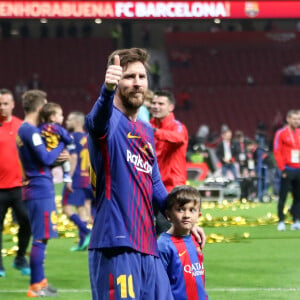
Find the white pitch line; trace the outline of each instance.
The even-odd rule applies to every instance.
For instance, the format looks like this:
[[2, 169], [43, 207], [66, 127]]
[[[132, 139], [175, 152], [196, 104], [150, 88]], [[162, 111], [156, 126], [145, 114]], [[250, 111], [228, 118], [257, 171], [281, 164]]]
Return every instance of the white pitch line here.
[[[265, 288], [261, 287], [263, 288], [207, 288], [206, 290], [209, 292], [246, 292], [267, 291], [272, 292], [276, 291], [289, 292], [287, 291], [294, 292], [300, 291], [300, 288]], [[91, 293], [91, 290], [87, 289], [60, 289], [59, 288], [58, 293]], [[26, 290], [0, 290], [0, 294], [7, 293], [25, 293], [28, 291]]]
[[240, 292], [265, 291], [271, 291], [269, 292], [278, 291], [300, 291], [300, 288], [206, 288], [207, 291], [211, 291], [212, 292], [216, 291], [227, 292]]

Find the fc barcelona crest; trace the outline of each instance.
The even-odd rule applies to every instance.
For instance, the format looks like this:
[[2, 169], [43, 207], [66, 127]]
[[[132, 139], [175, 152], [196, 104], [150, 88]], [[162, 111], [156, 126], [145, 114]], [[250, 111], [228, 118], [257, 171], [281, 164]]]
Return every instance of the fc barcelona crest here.
[[259, 13], [259, 2], [255, 2], [251, 1], [252, 2], [245, 2], [245, 14], [249, 17], [253, 18], [257, 16]]

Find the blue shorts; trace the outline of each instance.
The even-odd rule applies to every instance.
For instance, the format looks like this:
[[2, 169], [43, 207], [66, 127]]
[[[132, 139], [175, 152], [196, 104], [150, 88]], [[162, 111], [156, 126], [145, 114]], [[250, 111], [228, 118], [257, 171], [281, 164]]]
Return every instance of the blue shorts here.
[[72, 205], [77, 207], [84, 206], [85, 204], [85, 200], [91, 199], [89, 200], [91, 200], [94, 198], [92, 190], [88, 188], [81, 188], [75, 189], [73, 190], [75, 191], [71, 192], [64, 187], [63, 192], [62, 206], [63, 205]]
[[89, 269], [93, 300], [122, 300], [126, 299], [151, 300], [172, 300], [173, 298], [168, 277], [160, 259], [151, 255], [142, 254], [131, 249], [123, 248], [110, 248], [106, 249], [97, 249], [89, 250]]
[[56, 208], [55, 203], [53, 197], [33, 200], [28, 200], [24, 201], [29, 215], [30, 222], [32, 235], [34, 240], [40, 240], [45, 239], [54, 238], [58, 237], [57, 228], [57, 219]]

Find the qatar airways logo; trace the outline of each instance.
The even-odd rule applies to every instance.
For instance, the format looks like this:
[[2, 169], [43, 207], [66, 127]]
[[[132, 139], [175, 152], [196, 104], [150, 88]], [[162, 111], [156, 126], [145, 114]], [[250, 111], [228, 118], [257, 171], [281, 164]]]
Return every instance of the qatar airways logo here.
[[204, 268], [203, 263], [197, 263], [199, 262], [195, 263], [191, 265], [185, 265], [184, 267], [184, 271], [187, 273], [191, 274], [193, 277], [200, 276], [204, 275]]
[[133, 153], [129, 150], [127, 150], [127, 161], [131, 163], [135, 166], [136, 170], [146, 173], [152, 173], [152, 167], [149, 163], [148, 161], [144, 161], [142, 157], [138, 154], [131, 154]]

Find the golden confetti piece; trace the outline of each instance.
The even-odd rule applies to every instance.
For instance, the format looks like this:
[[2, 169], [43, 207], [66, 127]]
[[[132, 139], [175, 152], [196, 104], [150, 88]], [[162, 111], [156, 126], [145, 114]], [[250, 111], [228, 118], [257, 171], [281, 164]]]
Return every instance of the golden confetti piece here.
[[243, 235], [243, 237], [247, 239], [248, 238], [250, 237], [250, 233], [246, 232], [244, 232]]

